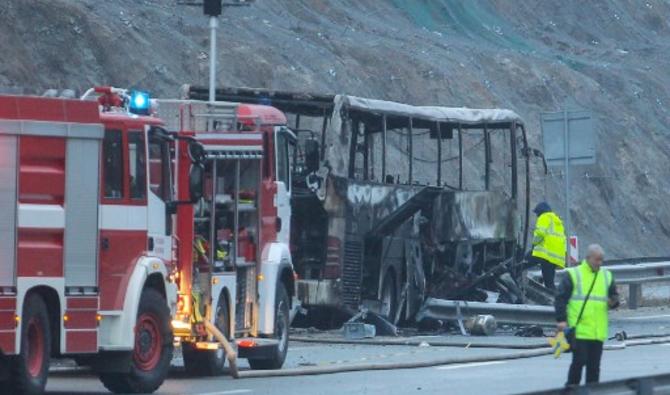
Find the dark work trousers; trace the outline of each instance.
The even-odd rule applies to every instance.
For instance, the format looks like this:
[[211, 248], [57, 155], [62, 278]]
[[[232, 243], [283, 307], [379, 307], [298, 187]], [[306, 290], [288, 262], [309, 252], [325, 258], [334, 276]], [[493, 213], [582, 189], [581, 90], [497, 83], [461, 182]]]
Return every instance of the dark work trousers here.
[[544, 285], [551, 290], [555, 291], [555, 281], [556, 265], [555, 265], [544, 259], [530, 255], [528, 258], [528, 267], [532, 267], [538, 265], [540, 266]]
[[575, 348], [572, 353], [572, 362], [569, 369], [567, 386], [572, 386], [579, 385], [581, 381], [583, 368], [586, 366], [586, 384], [599, 382], [600, 368], [601, 359], [603, 348], [603, 342], [595, 340], [581, 340], [577, 339]]

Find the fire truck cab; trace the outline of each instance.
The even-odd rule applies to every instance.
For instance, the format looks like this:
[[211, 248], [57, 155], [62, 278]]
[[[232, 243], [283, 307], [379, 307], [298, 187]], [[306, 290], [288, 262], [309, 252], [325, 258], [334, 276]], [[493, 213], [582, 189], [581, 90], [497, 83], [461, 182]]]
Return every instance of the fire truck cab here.
[[153, 392], [164, 382], [172, 358], [173, 342], [171, 319], [177, 305], [176, 262], [173, 247], [171, 137], [162, 130], [160, 120], [142, 114], [147, 99], [131, 97], [124, 91], [104, 86], [86, 93], [95, 100], [72, 100], [56, 98], [0, 96], [0, 381], [13, 394], [42, 393], [46, 384], [50, 357], [67, 356], [92, 367], [110, 391], [128, 393]]
[[[201, 101], [171, 100], [158, 100], [158, 114], [166, 123], [166, 128], [177, 135], [175, 155], [178, 200], [187, 200], [191, 186], [180, 181], [188, 177], [194, 155], [204, 171], [203, 197], [194, 205], [178, 205], [177, 210], [176, 232], [178, 240], [179, 299], [177, 312], [172, 323], [176, 338], [181, 342], [186, 370], [196, 374], [219, 374], [224, 366], [224, 353], [204, 325], [204, 321], [211, 323], [227, 338], [236, 343], [239, 357], [246, 358], [253, 369], [279, 369], [286, 358], [291, 311], [295, 308], [294, 274], [289, 246], [291, 215], [290, 201], [291, 151], [296, 138], [286, 126], [286, 118], [279, 110], [266, 106], [217, 102], [213, 104]], [[187, 147], [194, 140], [203, 148], [199, 153], [190, 152]]]

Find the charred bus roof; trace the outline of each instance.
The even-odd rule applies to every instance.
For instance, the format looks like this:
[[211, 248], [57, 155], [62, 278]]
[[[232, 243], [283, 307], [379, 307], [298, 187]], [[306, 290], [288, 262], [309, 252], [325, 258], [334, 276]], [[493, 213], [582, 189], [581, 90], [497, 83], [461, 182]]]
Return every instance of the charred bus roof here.
[[[505, 109], [474, 109], [462, 107], [422, 106], [416, 106], [397, 102], [346, 95], [320, 94], [239, 87], [224, 87], [216, 90], [217, 100], [270, 105], [284, 112], [309, 116], [322, 116], [331, 114], [334, 108], [341, 102], [342, 107], [357, 113], [362, 117], [380, 117], [385, 115], [389, 118], [386, 122], [403, 122], [396, 118], [412, 118], [415, 125], [439, 122], [453, 128], [460, 127], [464, 129], [474, 128], [479, 129], [484, 127], [505, 129], [510, 128], [512, 124], [523, 125], [523, 119], [513, 111]], [[191, 99], [206, 99], [208, 91], [204, 88], [187, 86], [183, 89], [187, 97]]]

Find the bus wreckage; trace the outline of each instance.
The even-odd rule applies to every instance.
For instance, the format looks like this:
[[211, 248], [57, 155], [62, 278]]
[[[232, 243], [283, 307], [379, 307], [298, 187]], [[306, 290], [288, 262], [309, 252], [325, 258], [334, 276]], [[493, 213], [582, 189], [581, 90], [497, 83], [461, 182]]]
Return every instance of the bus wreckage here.
[[[530, 157], [535, 150], [529, 149], [523, 120], [511, 110], [413, 106], [399, 103], [344, 95], [316, 95], [245, 88], [222, 88], [217, 91], [217, 100], [268, 104], [284, 111], [298, 140], [288, 148], [292, 151], [291, 208], [292, 212], [291, 241], [293, 264], [298, 275], [297, 294], [304, 307], [311, 309], [336, 309], [353, 314], [362, 307], [381, 314], [394, 323], [413, 319], [427, 298], [520, 303], [524, 301], [521, 259], [526, 248], [529, 223]], [[207, 94], [205, 89], [186, 86], [185, 97], [202, 100]]]

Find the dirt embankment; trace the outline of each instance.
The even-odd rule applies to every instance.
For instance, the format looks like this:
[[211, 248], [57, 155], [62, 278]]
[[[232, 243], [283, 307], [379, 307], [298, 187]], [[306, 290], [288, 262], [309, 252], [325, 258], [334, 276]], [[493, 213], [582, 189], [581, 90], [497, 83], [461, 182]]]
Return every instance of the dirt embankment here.
[[[598, 241], [604, 244], [611, 256], [670, 255], [667, 246], [670, 233], [670, 180], [668, 172], [670, 56], [670, 4], [664, 1], [536, 1], [523, 3], [505, 0], [478, 1], [438, 0], [330, 1], [320, 0], [259, 0], [250, 7], [227, 9], [221, 21], [220, 83], [281, 89], [347, 93], [421, 104], [485, 107], [499, 106], [514, 109], [527, 120], [534, 144], [539, 145], [539, 112], [560, 109], [566, 101], [592, 110], [597, 119], [598, 143], [598, 164], [574, 170], [572, 218], [582, 244]], [[160, 95], [175, 95], [181, 83], [206, 83], [208, 59], [206, 21], [197, 7], [178, 6], [173, 0], [52, 0], [7, 0], [0, 3], [0, 85], [3, 91], [40, 93], [47, 88], [73, 88], [81, 91], [95, 84], [142, 87]], [[558, 169], [547, 176], [537, 172], [534, 176], [534, 200], [546, 199], [563, 212], [562, 175]]]

